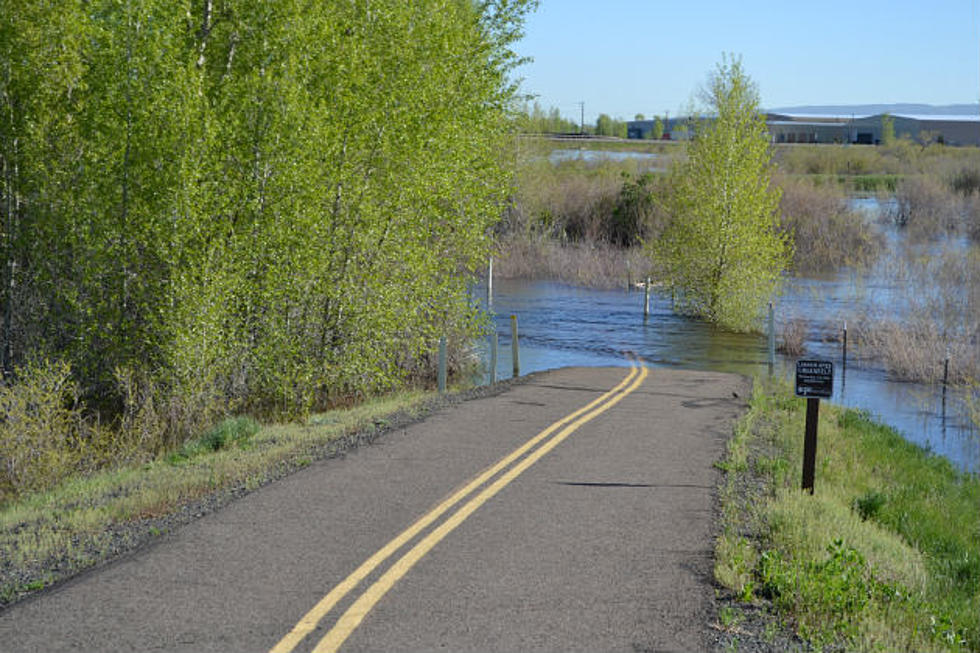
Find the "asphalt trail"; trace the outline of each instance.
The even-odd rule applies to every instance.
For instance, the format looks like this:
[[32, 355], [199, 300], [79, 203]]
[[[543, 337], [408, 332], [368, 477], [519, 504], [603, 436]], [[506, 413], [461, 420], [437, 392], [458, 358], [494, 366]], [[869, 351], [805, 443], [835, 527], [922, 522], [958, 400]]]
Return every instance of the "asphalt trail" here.
[[[299, 653], [313, 650], [342, 618], [411, 551], [427, 538], [436, 540], [370, 606], [340, 643], [340, 651], [689, 651], [705, 648], [714, 613], [711, 574], [719, 459], [749, 390], [746, 379], [718, 373], [652, 369], [604, 368], [570, 368], [538, 375], [500, 395], [469, 401], [394, 432], [342, 458], [326, 460], [256, 492], [124, 558], [15, 605], [0, 614], [0, 651], [271, 651], [330, 593], [381, 549], [469, 483], [550, 426], [553, 430], [393, 549], [289, 647]], [[496, 490], [450, 528], [447, 524], [462, 506], [497, 483]]]

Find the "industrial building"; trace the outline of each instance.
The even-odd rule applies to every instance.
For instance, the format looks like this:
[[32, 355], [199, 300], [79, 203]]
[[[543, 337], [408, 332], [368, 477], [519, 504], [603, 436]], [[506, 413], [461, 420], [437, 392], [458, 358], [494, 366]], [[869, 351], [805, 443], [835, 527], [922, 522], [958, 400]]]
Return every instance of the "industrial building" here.
[[[864, 116], [845, 116], [803, 115], [768, 113], [766, 119], [773, 143], [825, 143], [880, 144], [882, 136], [882, 121], [887, 114]], [[897, 115], [889, 115], [893, 123], [895, 136], [923, 142], [938, 142], [953, 146], [980, 145], [980, 116], [960, 115]], [[664, 140], [687, 140], [692, 130], [691, 120], [687, 118], [664, 119]], [[627, 122], [628, 138], [647, 138], [655, 125], [653, 120]]]

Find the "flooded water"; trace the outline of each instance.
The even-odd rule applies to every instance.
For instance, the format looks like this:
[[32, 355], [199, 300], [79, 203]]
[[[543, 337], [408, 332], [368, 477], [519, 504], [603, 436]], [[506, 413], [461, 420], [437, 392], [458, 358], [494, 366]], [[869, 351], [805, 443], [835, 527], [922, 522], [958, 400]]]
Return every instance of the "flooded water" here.
[[651, 171], [659, 169], [658, 165], [663, 159], [662, 155], [655, 153], [628, 151], [573, 149], [556, 149], [551, 152], [548, 158], [551, 163], [558, 163], [566, 161], [583, 161], [589, 163], [596, 163], [605, 160], [617, 161], [636, 160], [649, 163]]
[[[723, 371], [751, 375], [768, 373], [767, 338], [759, 335], [735, 334], [674, 314], [669, 296], [652, 293], [649, 317], [643, 317], [644, 291], [612, 290], [585, 289], [553, 282], [495, 280], [492, 309], [499, 339], [497, 378], [511, 376], [510, 314], [519, 316], [521, 373], [571, 366], [628, 365], [627, 352], [639, 355], [652, 366]], [[864, 410], [903, 433], [907, 439], [951, 460], [962, 470], [980, 474], [980, 438], [968, 418], [961, 397], [950, 391], [944, 402], [942, 386], [893, 381], [880, 366], [849, 353], [846, 371], [842, 367], [842, 346], [839, 338], [845, 317], [867, 302], [886, 307], [893, 306], [894, 284], [886, 277], [872, 272], [861, 274], [846, 270], [823, 278], [789, 278], [775, 307], [777, 323], [805, 315], [808, 326], [806, 357], [835, 361], [834, 396], [832, 402]], [[775, 373], [790, 376], [795, 368], [795, 360], [777, 356]], [[482, 353], [488, 361], [488, 347], [484, 345]]]

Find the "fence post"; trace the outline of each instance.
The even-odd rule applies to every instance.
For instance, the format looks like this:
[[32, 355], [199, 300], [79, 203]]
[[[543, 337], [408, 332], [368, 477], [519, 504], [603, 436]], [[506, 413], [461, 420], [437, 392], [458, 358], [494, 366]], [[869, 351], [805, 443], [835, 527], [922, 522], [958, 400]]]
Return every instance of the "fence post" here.
[[520, 361], [519, 350], [518, 327], [517, 315], [510, 315], [511, 323], [512, 349], [513, 377], [516, 378], [520, 376]]
[[490, 385], [496, 384], [496, 374], [498, 350], [498, 335], [495, 329], [491, 335], [490, 342], [490, 374], [489, 379]]
[[947, 347], [944, 360], [943, 384], [942, 393], [942, 416], [945, 420], [946, 412], [946, 408], [947, 392], [949, 372], [950, 355], [949, 348]]
[[650, 287], [650, 277], [647, 277], [645, 287], [644, 310], [644, 319], [646, 320], [649, 315]]
[[626, 263], [627, 273], [627, 293], [630, 293], [632, 284], [631, 275], [631, 265], [629, 260], [627, 259]]
[[441, 336], [439, 341], [438, 360], [438, 370], [437, 374], [438, 382], [438, 391], [441, 394], [446, 392], [447, 362], [447, 342], [445, 336]]
[[814, 491], [814, 483], [817, 442], [817, 434], [819, 418], [819, 408], [820, 398], [811, 398], [806, 399], [806, 413], [802, 481], [801, 485], [802, 489], [812, 495]]
[[493, 256], [490, 256], [488, 269], [487, 292], [487, 311], [492, 314], [493, 298]]
[[775, 342], [774, 319], [774, 310], [772, 302], [769, 303], [768, 328], [768, 363], [770, 376], [772, 374], [775, 361]]
[[847, 357], [847, 323], [845, 319], [843, 326], [842, 355], [842, 371], [841, 382], [842, 390], [846, 383]]

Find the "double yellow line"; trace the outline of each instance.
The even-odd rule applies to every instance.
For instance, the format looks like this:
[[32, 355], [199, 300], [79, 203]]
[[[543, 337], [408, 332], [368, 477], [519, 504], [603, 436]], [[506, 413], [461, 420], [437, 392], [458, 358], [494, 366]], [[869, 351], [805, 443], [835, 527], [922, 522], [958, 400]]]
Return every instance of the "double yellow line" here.
[[[640, 386], [649, 373], [643, 364], [634, 361], [626, 378], [600, 397], [549, 426], [458, 490], [375, 553], [325, 596], [271, 649], [270, 653], [289, 653], [309, 634], [344, 597], [379, 566], [428, 527], [503, 470], [510, 468], [469, 500], [404, 554], [376, 581], [355, 600], [314, 648], [314, 653], [331, 653], [337, 650], [388, 590], [437, 544], [481, 506], [580, 427], [615, 405]], [[540, 444], [531, 454], [525, 455]]]

